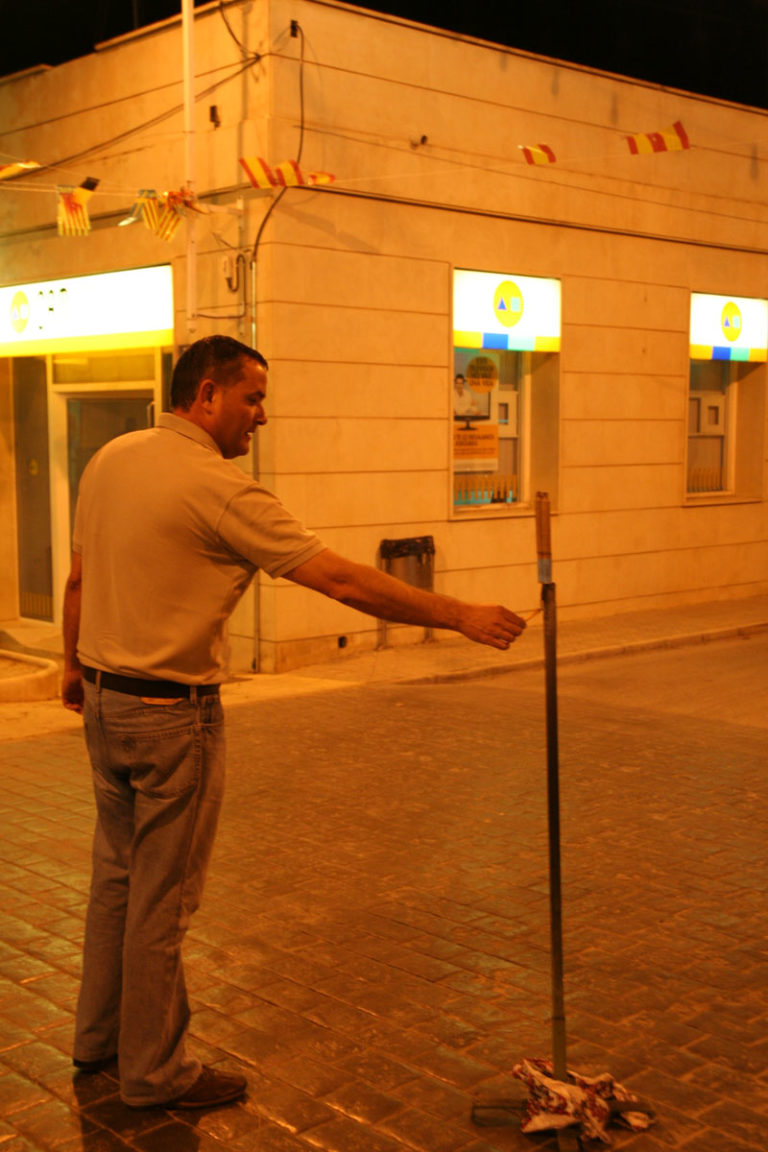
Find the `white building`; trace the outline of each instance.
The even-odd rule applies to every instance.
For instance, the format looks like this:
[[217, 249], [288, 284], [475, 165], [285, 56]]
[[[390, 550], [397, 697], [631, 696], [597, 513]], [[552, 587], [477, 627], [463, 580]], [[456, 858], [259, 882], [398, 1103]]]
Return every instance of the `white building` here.
[[[191, 37], [178, 18], [108, 43], [86, 58], [0, 80], [0, 164], [33, 160], [42, 166], [0, 183], [0, 527], [9, 545], [0, 558], [0, 620], [56, 617], [68, 564], [71, 512], [83, 463], [102, 440], [154, 418], [178, 347], [216, 330], [257, 345], [270, 361], [269, 415], [252, 468], [332, 549], [376, 564], [381, 541], [433, 537], [436, 590], [525, 609], [538, 603], [533, 507], [536, 490], [550, 493], [559, 611], [572, 617], [764, 593], [768, 587], [765, 388], [768, 333], [767, 113], [526, 54], [326, 0], [258, 0], [197, 9]], [[232, 621], [233, 665], [275, 671], [303, 664], [378, 643], [376, 622], [283, 581], [262, 579]], [[144, 191], [177, 192], [191, 183], [195, 205], [169, 240], [138, 221], [122, 228]], [[334, 182], [257, 190], [239, 160], [297, 161], [301, 175], [331, 173]], [[98, 180], [88, 203], [88, 235], [58, 234], [58, 188]], [[185, 39], [194, 110], [185, 120]], [[388, 629], [388, 641], [419, 640], [419, 629]]]

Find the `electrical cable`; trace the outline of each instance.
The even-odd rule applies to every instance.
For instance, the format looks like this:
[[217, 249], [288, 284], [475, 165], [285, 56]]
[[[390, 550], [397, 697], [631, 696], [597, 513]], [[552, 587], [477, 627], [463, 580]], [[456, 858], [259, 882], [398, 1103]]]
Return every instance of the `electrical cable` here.
[[225, 5], [224, 0], [220, 0], [219, 5], [219, 14], [230, 36], [234, 42], [240, 49], [245, 59], [250, 59], [251, 62], [255, 63], [261, 60], [261, 54], [257, 52], [253, 52], [244, 45], [232, 28], [225, 13]]
[[[304, 85], [304, 33], [298, 21], [291, 21], [291, 28], [292, 35], [295, 29], [300, 39], [299, 74], [299, 109], [300, 113], [299, 128], [299, 138], [295, 163], [299, 164], [302, 156], [305, 128]], [[272, 201], [261, 222], [254, 241], [251, 257], [252, 262], [256, 262], [258, 247], [266, 225], [272, 214], [288, 190], [285, 185]]]
[[[144, 130], [154, 127], [184, 110], [184, 104], [178, 104], [150, 119], [132, 127], [113, 137], [102, 141], [79, 152], [44, 165], [35, 170], [35, 174], [66, 168], [85, 159], [99, 154], [102, 150], [122, 141]], [[195, 95], [195, 102], [205, 98], [222, 86], [241, 75], [255, 64], [256, 59], [251, 59], [239, 65], [233, 73], [209, 86]]]

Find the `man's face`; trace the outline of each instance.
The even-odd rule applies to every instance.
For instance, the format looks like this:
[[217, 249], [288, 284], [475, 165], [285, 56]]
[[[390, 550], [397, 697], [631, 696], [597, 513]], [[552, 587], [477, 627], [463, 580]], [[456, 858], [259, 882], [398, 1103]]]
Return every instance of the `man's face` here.
[[258, 426], [266, 424], [267, 418], [264, 409], [267, 384], [267, 371], [253, 359], [242, 360], [241, 370], [236, 382], [225, 385], [217, 384], [211, 402], [211, 422], [208, 430], [220, 448], [224, 457], [228, 459], [247, 454], [253, 434]]

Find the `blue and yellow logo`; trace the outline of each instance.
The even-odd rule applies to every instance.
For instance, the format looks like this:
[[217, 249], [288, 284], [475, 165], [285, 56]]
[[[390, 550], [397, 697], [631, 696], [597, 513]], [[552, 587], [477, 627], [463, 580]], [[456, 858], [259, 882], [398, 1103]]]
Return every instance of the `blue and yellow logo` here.
[[724, 305], [721, 316], [721, 325], [723, 333], [726, 339], [731, 342], [735, 342], [740, 337], [742, 330], [742, 318], [740, 309], [734, 302], [730, 301]]
[[10, 313], [11, 323], [14, 330], [20, 334], [25, 330], [30, 318], [30, 307], [28, 299], [26, 295], [23, 291], [17, 291], [12, 298]]
[[517, 285], [512, 280], [505, 280], [497, 286], [494, 295], [494, 310], [498, 321], [505, 327], [512, 327], [521, 321], [524, 306], [522, 293]]

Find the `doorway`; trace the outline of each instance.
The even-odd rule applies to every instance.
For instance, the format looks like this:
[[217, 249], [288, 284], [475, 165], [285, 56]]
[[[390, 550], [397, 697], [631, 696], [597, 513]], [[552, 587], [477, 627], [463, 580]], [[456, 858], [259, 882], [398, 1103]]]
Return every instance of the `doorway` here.
[[149, 427], [152, 423], [153, 392], [139, 392], [132, 395], [106, 395], [66, 396], [67, 420], [67, 471], [69, 502], [69, 518], [70, 530], [74, 525], [74, 518], [80, 479], [87, 464], [96, 451], [109, 441], [125, 433]]

